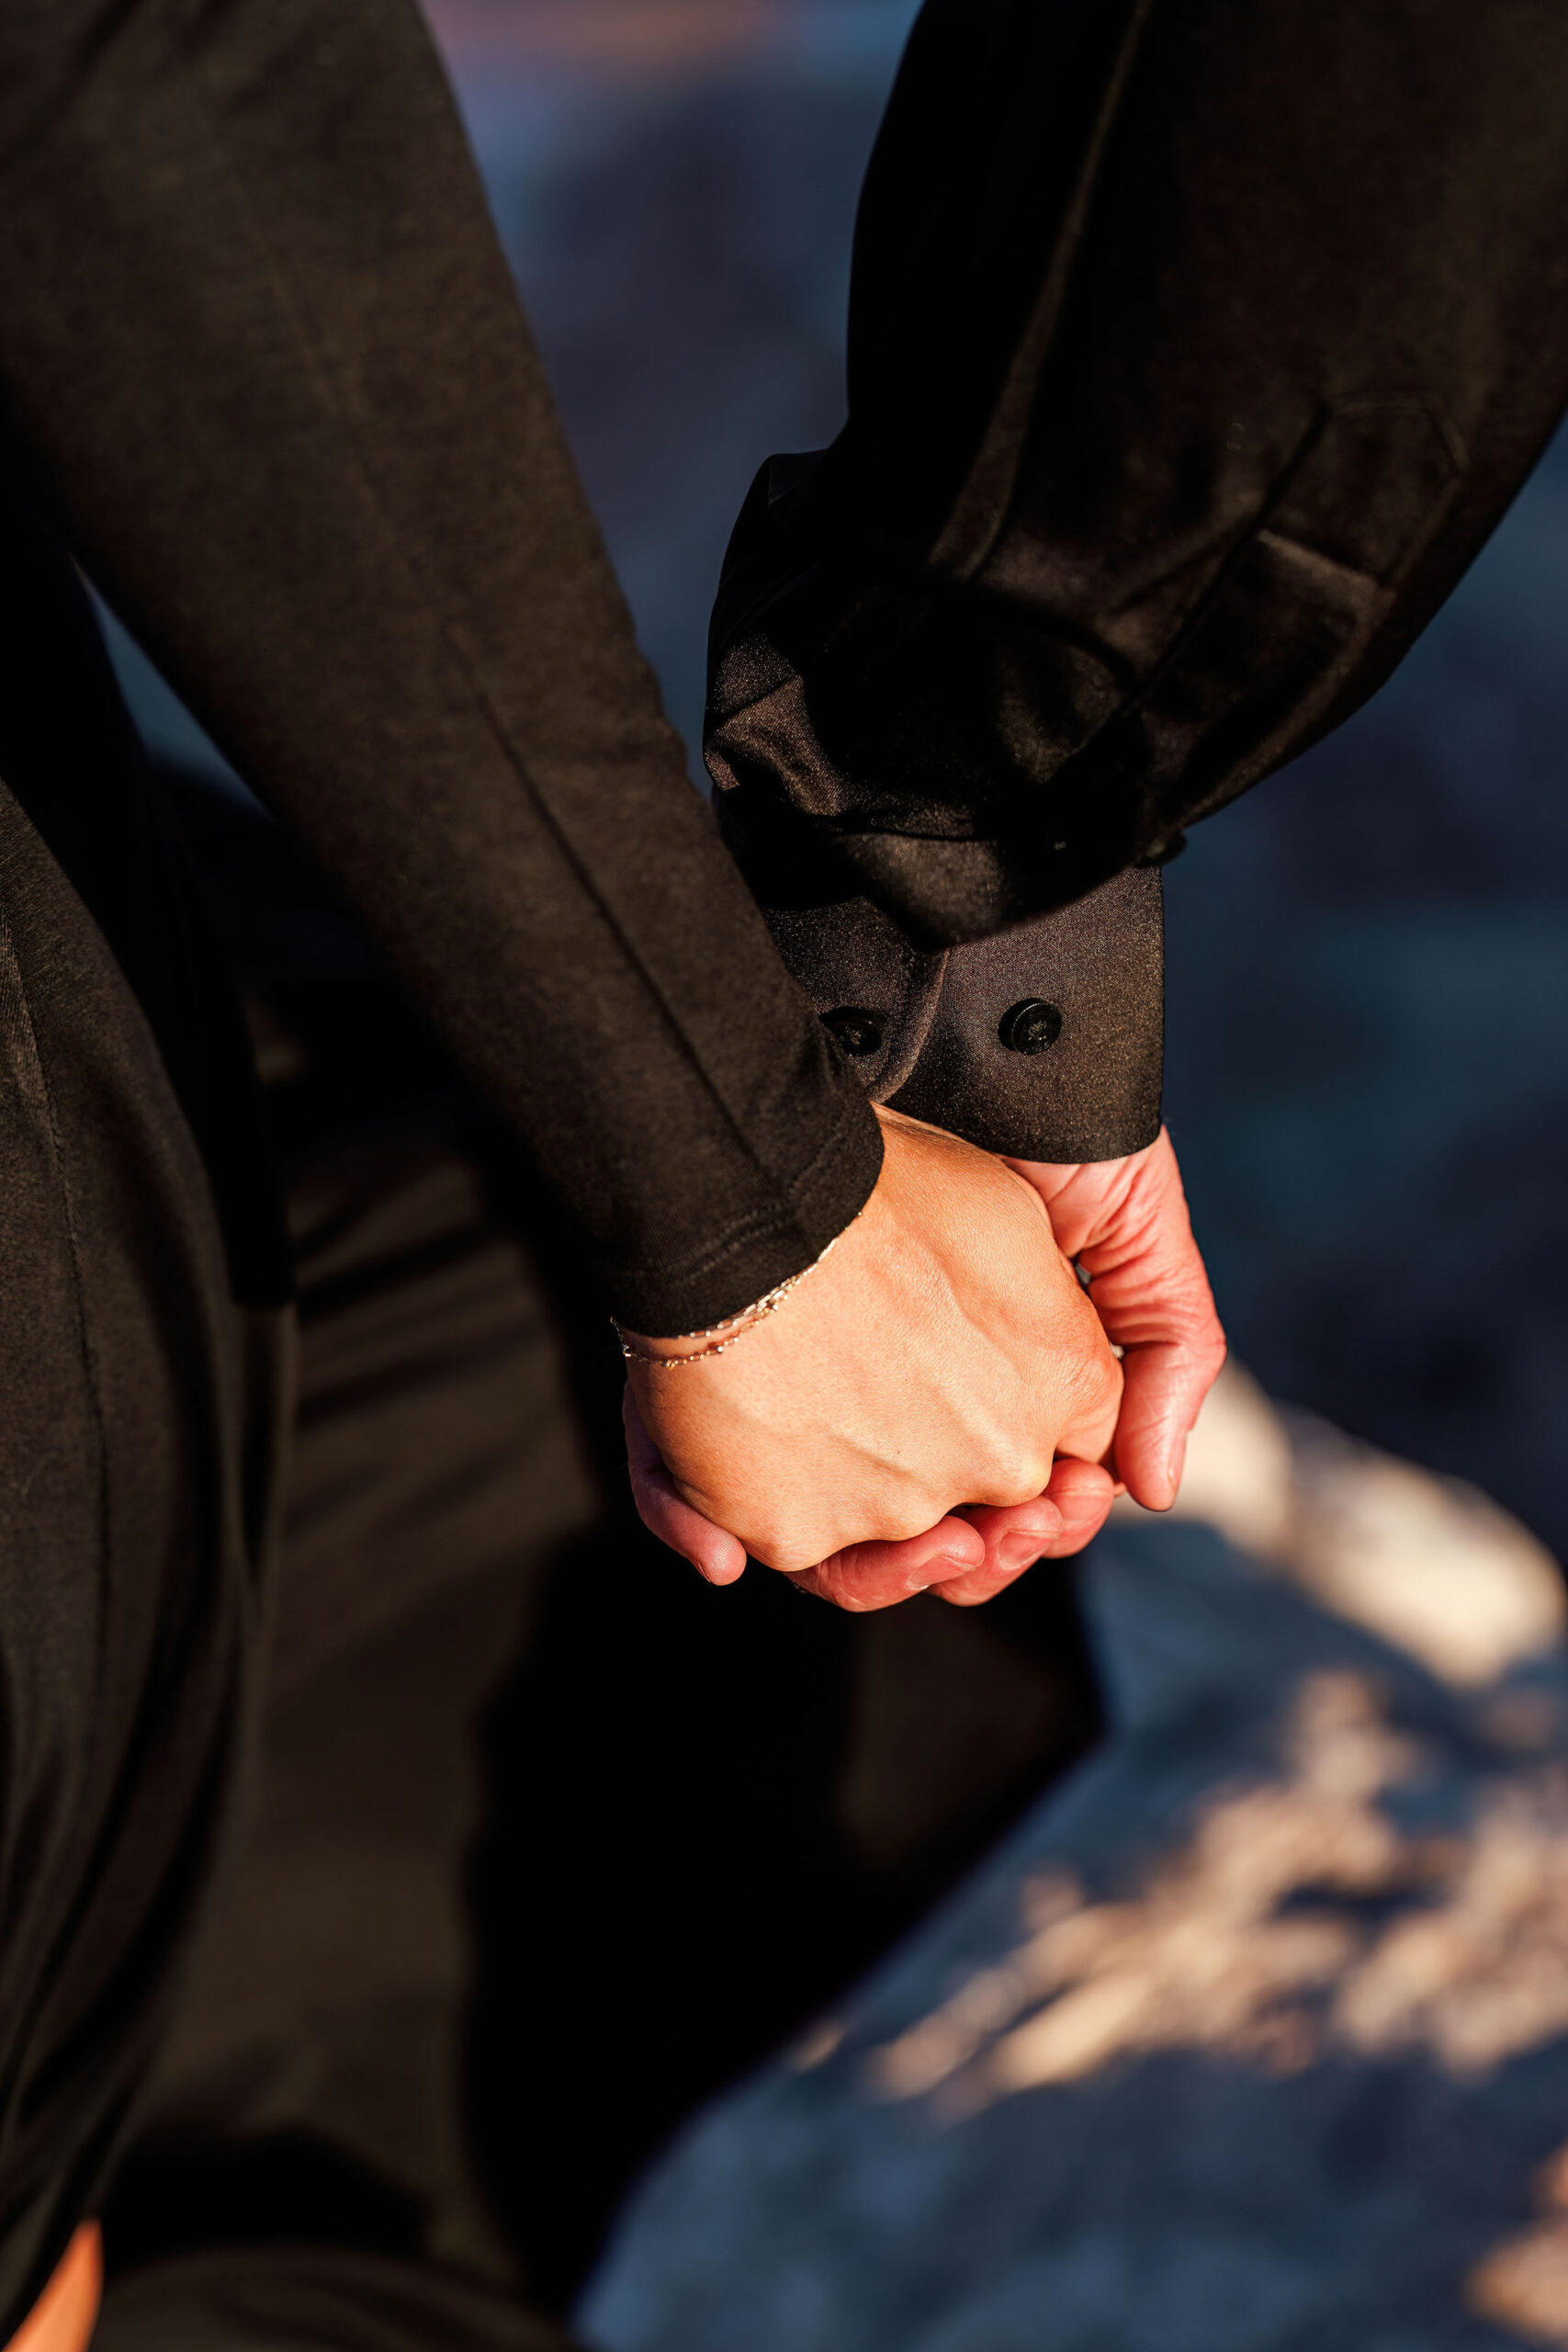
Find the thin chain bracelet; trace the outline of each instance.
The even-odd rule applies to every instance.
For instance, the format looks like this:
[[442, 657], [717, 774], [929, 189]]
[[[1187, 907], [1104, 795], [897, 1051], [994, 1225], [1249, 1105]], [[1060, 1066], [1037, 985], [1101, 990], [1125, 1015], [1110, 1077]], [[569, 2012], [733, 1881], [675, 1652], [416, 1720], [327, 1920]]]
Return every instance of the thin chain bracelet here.
[[681, 1339], [706, 1339], [713, 1343], [680, 1356], [663, 1356], [632, 1346], [617, 1318], [610, 1317], [625, 1358], [665, 1369], [682, 1368], [706, 1360], [727, 1351], [778, 1308], [808, 1274], [819, 1267], [843, 1235], [835, 1236], [816, 1261], [775, 1286], [756, 1302], [710, 1327], [671, 1336]]

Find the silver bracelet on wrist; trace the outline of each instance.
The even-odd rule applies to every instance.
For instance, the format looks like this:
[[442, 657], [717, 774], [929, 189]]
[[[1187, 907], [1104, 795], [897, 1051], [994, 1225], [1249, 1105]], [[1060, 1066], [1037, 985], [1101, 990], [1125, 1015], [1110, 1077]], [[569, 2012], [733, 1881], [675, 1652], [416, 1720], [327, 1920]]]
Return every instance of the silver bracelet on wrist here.
[[632, 1345], [617, 1317], [610, 1317], [625, 1359], [665, 1369], [682, 1368], [726, 1351], [782, 1306], [792, 1292], [822, 1263], [843, 1235], [835, 1236], [814, 1261], [774, 1286], [755, 1302], [710, 1327], [673, 1335], [676, 1339], [703, 1340], [710, 1343], [679, 1355], [666, 1356]]

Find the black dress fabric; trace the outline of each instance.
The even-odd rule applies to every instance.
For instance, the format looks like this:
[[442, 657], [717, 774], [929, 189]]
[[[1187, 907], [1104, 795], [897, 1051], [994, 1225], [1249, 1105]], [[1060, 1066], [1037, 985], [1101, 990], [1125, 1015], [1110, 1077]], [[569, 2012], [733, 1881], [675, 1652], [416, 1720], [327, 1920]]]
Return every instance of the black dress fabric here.
[[198, 1148], [223, 1231], [232, 1296], [254, 1306], [279, 1306], [288, 1295], [290, 1258], [239, 993], [163, 782], [150, 767], [121, 696], [89, 598], [62, 541], [28, 493], [17, 453], [0, 441], [0, 775], [96, 927], [145, 1016], [172, 1089]]
[[[618, 1409], [623, 1369], [570, 1226], [260, 817], [206, 790], [181, 789], [178, 809], [246, 966], [298, 1262], [299, 1404], [253, 1792], [103, 2215], [110, 2278], [107, 2344], [201, 2285], [210, 2346], [252, 2344], [248, 2282], [275, 2259], [280, 2282], [338, 2256], [370, 2257], [429, 2286], [397, 2320], [445, 2346], [442, 2297], [455, 2280], [482, 2290], [503, 2329], [524, 2307], [568, 2310], [628, 2183], [698, 2100], [794, 2032], [931, 1902], [1097, 1729], [1097, 1693], [1065, 1563], [982, 1612], [925, 1600], [864, 1618], [812, 1606], [762, 1571], [716, 1592], [641, 1529], [626, 1489]], [[280, 2283], [271, 2323], [313, 2343], [316, 2303]], [[356, 2325], [390, 2327], [378, 2288]]]
[[[1019, 925], [1019, 955], [1051, 954], [1049, 916], [1130, 866], [1168, 858], [1190, 823], [1221, 806], [1351, 713], [1383, 680], [1475, 555], [1544, 445], [1568, 391], [1568, 17], [1554, 0], [928, 0], [913, 32], [862, 197], [850, 309], [849, 424], [829, 451], [764, 466], [738, 524], [715, 616], [707, 753], [728, 835], [809, 994], [829, 993], [849, 910], [880, 908], [926, 953]], [[1105, 1064], [1098, 1127], [1106, 1145], [1148, 1138], [1146, 958], [1132, 938], [1118, 1016], [1134, 1049]], [[1034, 1082], [1037, 1156], [1072, 1159], [1082, 1111], [1053, 1094], [1048, 1054]]]
[[87, 912], [12, 795], [0, 784], [0, 1312], [6, 1340], [0, 1364], [0, 2342], [17, 2328], [101, 2191], [127, 2113], [167, 2018], [173, 1975], [200, 1905], [226, 1817], [250, 1706], [288, 1396], [287, 1321], [231, 1304], [222, 1235], [205, 1173], [141, 1011]]
[[568, 2352], [567, 2338], [548, 2324], [463, 2276], [343, 2249], [282, 2245], [247, 2252], [192, 2256], [151, 2267], [108, 2293], [93, 2341], [98, 2352]]

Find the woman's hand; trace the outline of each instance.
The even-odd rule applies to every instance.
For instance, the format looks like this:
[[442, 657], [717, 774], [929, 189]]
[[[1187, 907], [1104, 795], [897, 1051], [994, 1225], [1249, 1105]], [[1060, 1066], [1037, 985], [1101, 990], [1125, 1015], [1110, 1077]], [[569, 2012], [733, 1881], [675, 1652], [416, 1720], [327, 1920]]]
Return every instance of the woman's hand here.
[[[1087, 1471], [1107, 1450], [1116, 1421], [1122, 1381], [1103, 1331], [1055, 1239], [1039, 1191], [997, 1159], [953, 1137], [883, 1110], [886, 1165], [866, 1209], [783, 1306], [721, 1354], [670, 1370], [633, 1362], [628, 1424], [635, 1493], [646, 1522], [716, 1583], [734, 1580], [749, 1554], [849, 1607], [875, 1606], [981, 1568], [988, 1557], [984, 1521], [953, 1516], [962, 1506], [1025, 1507], [1062, 1526], [1082, 1505], [1078, 1473], [1055, 1457], [1075, 1456]], [[635, 1339], [637, 1346], [679, 1355], [688, 1343]], [[1109, 1501], [1110, 1478], [1097, 1471], [1092, 1481]]]

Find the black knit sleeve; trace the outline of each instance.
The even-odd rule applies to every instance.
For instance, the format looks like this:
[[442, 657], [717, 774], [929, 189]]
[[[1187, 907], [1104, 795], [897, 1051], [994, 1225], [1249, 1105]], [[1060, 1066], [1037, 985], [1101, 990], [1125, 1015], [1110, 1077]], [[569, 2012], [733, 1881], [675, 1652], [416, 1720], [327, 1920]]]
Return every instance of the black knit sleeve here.
[[687, 775], [575, 478], [438, 62], [410, 0], [16, 0], [0, 14], [0, 388], [11, 427], [75, 553], [250, 785], [306, 838], [472, 1073], [514, 1122], [583, 1222], [617, 1313], [648, 1332], [682, 1331], [731, 1311], [811, 1260], [861, 1207], [881, 1165], [878, 1129], [849, 1067], [792, 984]]

